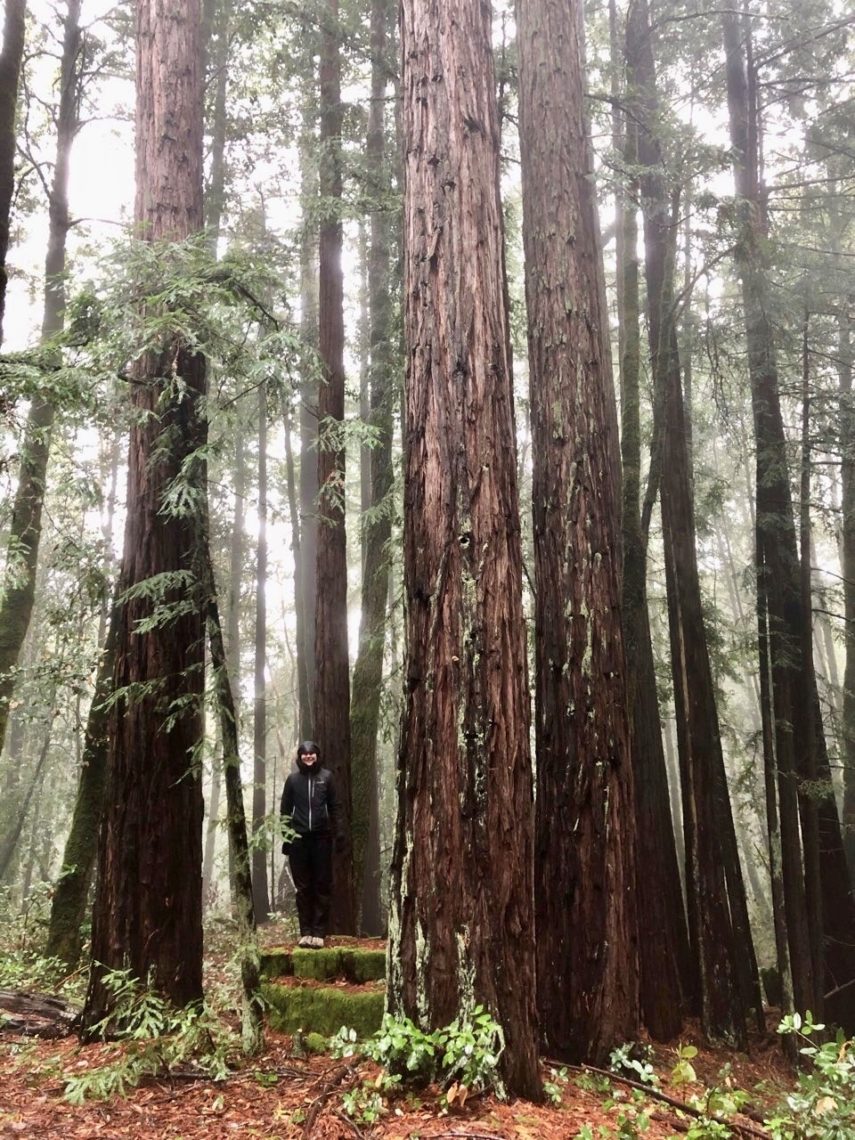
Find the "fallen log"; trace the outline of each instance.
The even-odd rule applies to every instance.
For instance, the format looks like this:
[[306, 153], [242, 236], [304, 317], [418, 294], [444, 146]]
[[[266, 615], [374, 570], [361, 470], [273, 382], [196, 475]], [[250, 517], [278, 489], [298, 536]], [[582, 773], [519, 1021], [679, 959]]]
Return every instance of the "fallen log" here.
[[26, 1036], [54, 1038], [65, 1036], [70, 1032], [78, 1011], [62, 998], [51, 995], [30, 992], [22, 990], [0, 989], [0, 1010], [19, 1015], [10, 1017], [0, 1011], [0, 1030]]

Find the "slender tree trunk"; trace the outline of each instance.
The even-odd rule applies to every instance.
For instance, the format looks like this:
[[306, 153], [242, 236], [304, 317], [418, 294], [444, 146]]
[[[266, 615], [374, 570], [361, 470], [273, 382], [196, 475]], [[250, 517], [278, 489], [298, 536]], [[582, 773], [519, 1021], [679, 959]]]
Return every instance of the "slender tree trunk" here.
[[630, 7], [627, 24], [627, 56], [629, 97], [638, 126], [638, 157], [643, 208], [649, 339], [658, 413], [661, 417], [662, 464], [661, 495], [669, 617], [686, 844], [686, 885], [690, 934], [698, 969], [701, 1022], [710, 1036], [740, 1043], [745, 1039], [745, 1011], [762, 1007], [721, 748], [712, 674], [706, 642], [697, 565], [691, 470], [673, 299], [676, 264], [677, 210], [670, 202], [665, 177], [665, 156], [657, 133], [660, 128], [652, 34], [646, 0], [636, 0]]
[[252, 853], [252, 883], [256, 922], [263, 923], [267, 921], [270, 905], [266, 868], [266, 853], [264, 834], [266, 812], [267, 746], [267, 689], [266, 685], [267, 621], [266, 591], [267, 585], [267, 497], [268, 493], [267, 462], [267, 394], [265, 386], [259, 386], [258, 393], [258, 527], [256, 565], [256, 611], [254, 685], [254, 748], [252, 814], [252, 830], [254, 842]]
[[593, 166], [583, 108], [581, 6], [545, 0], [518, 3], [520, 128], [532, 432], [535, 575], [535, 687], [537, 786], [535, 836], [538, 997], [541, 1031], [550, 1052], [566, 1059], [603, 1061], [615, 1045], [636, 1035], [639, 1017], [633, 797], [626, 675], [620, 619], [621, 559], [614, 404], [610, 365], [604, 354]]
[[2, 52], [0, 56], [0, 345], [3, 341], [3, 324], [8, 275], [6, 267], [10, 236], [10, 215], [15, 182], [14, 173], [16, 142], [16, 118], [20, 73], [24, 47], [26, 0], [5, 0], [5, 8]]
[[[3, 595], [0, 605], [0, 750], [3, 745], [7, 726], [9, 706], [16, 685], [16, 668], [32, 615], [47, 474], [55, 415], [55, 405], [46, 393], [37, 390], [32, 399], [21, 448], [20, 469], [9, 534]], [[65, 17], [57, 126], [56, 158], [49, 202], [49, 230], [45, 269], [44, 313], [42, 327], [42, 343], [48, 345], [63, 328], [66, 298], [65, 279], [66, 242], [69, 223], [68, 206], [68, 177], [71, 148], [78, 127], [80, 28], [79, 24], [81, 0], [69, 0]]]
[[46, 954], [57, 958], [74, 968], [79, 960], [83, 942], [82, 928], [97, 855], [99, 829], [104, 807], [104, 792], [106, 781], [108, 711], [106, 702], [110, 694], [114, 671], [118, 613], [114, 604], [106, 641], [101, 653], [94, 693], [88, 715], [81, 769], [70, 831], [65, 844], [62, 867], [53, 893]]
[[[295, 579], [298, 677], [300, 708], [300, 734], [302, 738], [314, 737], [315, 635], [317, 592], [318, 505], [318, 402], [319, 394], [314, 355], [307, 353], [300, 389], [299, 557], [295, 551]], [[317, 345], [318, 315], [317, 234], [314, 221], [317, 209], [318, 187], [315, 134], [316, 108], [308, 95], [304, 95], [303, 130], [300, 145], [301, 191], [303, 206], [303, 223], [300, 252], [301, 337], [308, 348]], [[306, 55], [311, 67], [311, 79], [308, 86], [314, 93], [314, 30], [304, 25], [303, 35], [307, 43]]]
[[[389, 511], [376, 512], [391, 491], [393, 478], [392, 449], [395, 338], [392, 326], [392, 291], [390, 277], [390, 252], [394, 221], [387, 208], [379, 204], [371, 214], [368, 267], [369, 368], [368, 373], [369, 417], [379, 434], [377, 445], [368, 452], [370, 483], [367, 507], [376, 513], [363, 523], [364, 555], [359, 649], [354, 669], [351, 714], [353, 762], [353, 832], [355, 876], [363, 933], [379, 936], [385, 926], [380, 898], [379, 795], [377, 768], [377, 740], [390, 572], [387, 547], [392, 531]], [[372, 88], [366, 151], [368, 171], [377, 178], [376, 194], [386, 189], [385, 112], [387, 38], [393, 10], [389, 0], [373, 0], [371, 15]]]
[[206, 39], [205, 50], [208, 78], [214, 89], [213, 110], [210, 126], [210, 176], [205, 191], [205, 224], [212, 252], [216, 256], [225, 202], [225, 149], [227, 129], [227, 102], [232, 4], [231, 0], [216, 0], [205, 22]]
[[208, 637], [223, 750], [223, 770], [225, 774], [228, 826], [230, 847], [234, 852], [234, 912], [237, 919], [241, 942], [238, 950], [243, 994], [242, 1021], [242, 1038], [244, 1051], [249, 1054], [259, 1053], [263, 1046], [263, 1015], [260, 994], [260, 955], [256, 930], [249, 848], [241, 779], [236, 710], [227, 661], [209, 551], [204, 554], [208, 597], [206, 617]]
[[[204, 360], [176, 339], [140, 358], [131, 389], [135, 415], [130, 440], [127, 518], [119, 590], [120, 612], [113, 700], [108, 725], [108, 774], [93, 925], [93, 968], [81, 1022], [84, 1033], [112, 1012], [112, 997], [103, 980], [106, 970], [127, 968], [181, 1006], [202, 996], [201, 860], [203, 804], [198, 760], [204, 687], [204, 598], [198, 572], [200, 544], [204, 541], [204, 464], [188, 461], [206, 441], [201, 405], [205, 392]], [[135, 218], [138, 229], [150, 242], [179, 240], [202, 229], [202, 84], [199, 4], [193, 0], [139, 0], [137, 7], [137, 191]], [[178, 516], [164, 509], [164, 494], [178, 476], [190, 480], [188, 493], [198, 505], [194, 514]], [[177, 609], [173, 620], [141, 632], [137, 625], [152, 613], [152, 597]]]
[[532, 785], [528, 737], [529, 710], [511, 374], [498, 176], [499, 136], [490, 36], [490, 6], [462, 0], [405, 0], [400, 9], [406, 174], [404, 229], [407, 366], [404, 539], [407, 650], [406, 695], [398, 778], [398, 812], [392, 869], [388, 1006], [434, 1029], [479, 1001], [494, 1014], [506, 1034], [499, 1070], [511, 1094], [538, 1096], [533, 890]]
[[4, 833], [0, 842], [0, 882], [9, 882], [12, 878], [10, 871], [31, 807], [41, 786], [48, 757], [53, 718], [50, 717], [44, 738], [34, 767], [31, 773], [13, 823]]
[[[620, 249], [619, 271], [622, 291], [621, 444], [623, 479], [622, 529], [623, 547], [622, 617], [627, 660], [634, 663], [627, 675], [632, 728], [633, 769], [635, 778], [637, 895], [639, 922], [640, 999], [643, 1022], [655, 1040], [669, 1040], [681, 1030], [685, 1011], [697, 1012], [697, 972], [690, 954], [659, 711], [647, 597], [647, 536], [641, 522], [640, 321], [637, 208], [638, 181], [631, 183], [619, 207]], [[627, 121], [624, 150], [628, 170], [638, 166], [637, 121]]]
[[321, 222], [319, 237], [319, 307], [318, 344], [324, 375], [318, 404], [320, 437], [318, 450], [319, 522], [317, 545], [314, 714], [314, 733], [335, 781], [341, 806], [344, 850], [335, 861], [331, 929], [340, 933], [356, 933], [356, 910], [350, 829], [351, 813], [350, 687], [347, 618], [347, 571], [345, 517], [345, 456], [340, 434], [343, 422], [345, 393], [342, 250], [343, 231], [338, 205], [342, 196], [340, 59], [338, 23], [338, 0], [327, 0], [320, 59], [320, 192], [328, 212]]
[[838, 341], [837, 364], [840, 404], [841, 488], [841, 510], [842, 520], [840, 548], [844, 603], [844, 635], [845, 657], [843, 684], [842, 719], [844, 782], [844, 801], [843, 812], [844, 832], [851, 878], [855, 878], [855, 399], [852, 386], [853, 356], [850, 308], [853, 297], [842, 297], [837, 320]]
[[[812, 659], [804, 657], [804, 628], [811, 615], [804, 613], [785, 433], [781, 411], [777, 364], [765, 253], [766, 223], [759, 160], [760, 121], [757, 109], [756, 78], [750, 55], [750, 34], [733, 11], [722, 14], [734, 176], [739, 203], [736, 260], [741, 279], [756, 446], [757, 543], [756, 556], [758, 589], [766, 614], [772, 672], [769, 694], [773, 703], [771, 718], [778, 771], [783, 870], [788, 910], [787, 918], [796, 1005], [821, 1012], [823, 995], [834, 995], [825, 1011], [826, 1017], [851, 1030], [855, 1027], [855, 986], [847, 985], [855, 975], [855, 905], [828, 768]], [[821, 920], [824, 943], [822, 976], [816, 977], [812, 968], [810, 929]], [[816, 754], [818, 782], [810, 786], [807, 757]], [[800, 852], [808, 869], [818, 857], [821, 872], [804, 879]]]
[[[234, 490], [234, 508], [232, 520], [230, 545], [226, 627], [226, 652], [229, 677], [240, 676], [240, 600], [243, 568], [246, 473], [245, 448], [242, 432], [238, 431], [235, 443]], [[207, 906], [212, 900], [217, 833], [220, 826], [220, 805], [222, 785], [222, 766], [215, 760], [212, 766], [212, 777], [203, 862], [203, 900]], [[226, 827], [230, 867], [233, 867], [234, 857], [229, 831]], [[232, 689], [232, 699], [235, 706], [235, 714], [239, 715], [237, 698]], [[230, 872], [228, 882], [233, 883], [234, 875]]]

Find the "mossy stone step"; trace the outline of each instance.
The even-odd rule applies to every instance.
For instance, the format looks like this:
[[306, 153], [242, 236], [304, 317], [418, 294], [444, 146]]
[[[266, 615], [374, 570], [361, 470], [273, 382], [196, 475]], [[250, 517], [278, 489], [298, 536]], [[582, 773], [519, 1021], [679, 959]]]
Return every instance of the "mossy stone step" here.
[[359, 1038], [369, 1037], [379, 1029], [383, 1016], [385, 997], [384, 988], [375, 981], [358, 990], [320, 986], [304, 986], [267, 981], [262, 984], [262, 995], [266, 1003], [268, 1022], [273, 1029], [286, 1033], [320, 1034], [327, 1038], [335, 1035], [342, 1026], [354, 1028]]
[[296, 947], [292, 949], [274, 948], [261, 953], [261, 972], [267, 978], [288, 976], [317, 980], [328, 980], [342, 978], [353, 984], [385, 980], [385, 950], [347, 947], [329, 947], [321, 949], [305, 949]]

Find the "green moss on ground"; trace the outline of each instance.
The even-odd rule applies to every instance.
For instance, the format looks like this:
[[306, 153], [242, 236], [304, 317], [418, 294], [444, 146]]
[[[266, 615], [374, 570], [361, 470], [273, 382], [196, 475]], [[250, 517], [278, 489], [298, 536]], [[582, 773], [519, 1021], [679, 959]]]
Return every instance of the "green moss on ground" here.
[[267, 982], [262, 984], [262, 994], [267, 1006], [267, 1018], [272, 1029], [290, 1034], [300, 1030], [307, 1034], [315, 1033], [328, 1037], [333, 1036], [342, 1025], [354, 1028], [360, 1038], [368, 1037], [378, 1029], [382, 1020], [385, 996], [381, 987], [355, 991], [329, 987], [298, 987]]

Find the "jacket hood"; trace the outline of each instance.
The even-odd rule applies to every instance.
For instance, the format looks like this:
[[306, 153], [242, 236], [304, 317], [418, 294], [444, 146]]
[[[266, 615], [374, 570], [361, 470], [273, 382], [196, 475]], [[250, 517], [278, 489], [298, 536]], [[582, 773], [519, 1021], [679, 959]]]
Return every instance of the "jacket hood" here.
[[[296, 759], [298, 768], [304, 772], [311, 770], [315, 770], [321, 766], [321, 754], [319, 746], [313, 741], [309, 740], [305, 740], [298, 746]], [[318, 759], [316, 763], [310, 766], [306, 765], [303, 760], [303, 754], [311, 752], [317, 753]]]

